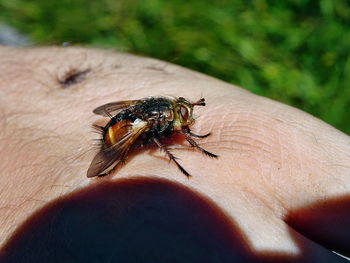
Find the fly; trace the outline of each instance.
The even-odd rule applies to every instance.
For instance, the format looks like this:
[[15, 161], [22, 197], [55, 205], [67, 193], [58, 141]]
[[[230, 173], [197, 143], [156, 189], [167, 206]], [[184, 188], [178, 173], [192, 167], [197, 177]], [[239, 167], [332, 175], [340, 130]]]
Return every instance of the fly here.
[[145, 145], [154, 142], [177, 166], [182, 173], [190, 178], [190, 175], [179, 163], [168, 147], [161, 140], [178, 133], [183, 135], [190, 145], [209, 157], [218, 158], [216, 154], [209, 152], [198, 145], [194, 138], [203, 138], [208, 137], [210, 133], [203, 135], [198, 135], [192, 132], [190, 128], [194, 123], [193, 110], [194, 106], [205, 106], [205, 99], [203, 98], [195, 102], [191, 102], [182, 97], [172, 99], [161, 97], [152, 97], [139, 100], [130, 100], [114, 102], [103, 105], [93, 110], [94, 113], [100, 115], [111, 118], [105, 127], [97, 126], [93, 126], [99, 130], [102, 135], [101, 144], [101, 148], [92, 161], [87, 172], [87, 177], [102, 176], [110, 174], [121, 164], [125, 162], [131, 149], [138, 145]]

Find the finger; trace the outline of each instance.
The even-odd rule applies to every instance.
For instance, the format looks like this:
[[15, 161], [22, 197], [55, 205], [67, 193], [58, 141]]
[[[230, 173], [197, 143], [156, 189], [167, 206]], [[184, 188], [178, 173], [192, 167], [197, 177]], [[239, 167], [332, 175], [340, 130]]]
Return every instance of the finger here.
[[336, 198], [327, 200], [301, 208], [290, 213], [286, 219], [286, 222], [300, 233], [329, 249], [340, 253], [346, 256], [350, 257], [350, 200], [348, 196], [343, 198]]

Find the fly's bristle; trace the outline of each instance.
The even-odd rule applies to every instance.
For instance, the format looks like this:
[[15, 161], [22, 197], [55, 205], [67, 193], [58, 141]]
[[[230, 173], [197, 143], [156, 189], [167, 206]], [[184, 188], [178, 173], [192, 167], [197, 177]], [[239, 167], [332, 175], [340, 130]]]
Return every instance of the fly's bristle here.
[[97, 133], [102, 135], [103, 133], [103, 128], [105, 128], [96, 124], [93, 124], [92, 127], [94, 132], [98, 132]]

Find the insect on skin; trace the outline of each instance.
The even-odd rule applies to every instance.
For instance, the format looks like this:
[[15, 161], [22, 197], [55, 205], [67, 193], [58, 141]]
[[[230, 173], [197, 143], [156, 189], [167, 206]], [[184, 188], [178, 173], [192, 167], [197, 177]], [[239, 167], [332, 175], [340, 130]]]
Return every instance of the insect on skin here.
[[203, 149], [198, 144], [193, 138], [203, 138], [208, 137], [210, 133], [203, 135], [197, 135], [191, 132], [190, 127], [194, 124], [193, 111], [193, 106], [205, 106], [205, 99], [203, 98], [195, 102], [191, 102], [182, 97], [172, 99], [161, 97], [152, 97], [139, 100], [131, 100], [114, 102], [106, 104], [94, 109], [93, 113], [111, 118], [105, 127], [98, 126], [94, 126], [102, 135], [101, 144], [101, 148], [94, 158], [87, 172], [87, 177], [102, 176], [110, 174], [121, 164], [125, 162], [131, 149], [136, 146], [145, 145], [153, 142], [162, 150], [166, 153], [170, 160], [174, 162], [183, 174], [190, 178], [190, 175], [179, 163], [176, 158], [165, 144], [161, 140], [177, 133], [182, 134], [189, 144], [209, 157], [217, 158], [218, 156]]

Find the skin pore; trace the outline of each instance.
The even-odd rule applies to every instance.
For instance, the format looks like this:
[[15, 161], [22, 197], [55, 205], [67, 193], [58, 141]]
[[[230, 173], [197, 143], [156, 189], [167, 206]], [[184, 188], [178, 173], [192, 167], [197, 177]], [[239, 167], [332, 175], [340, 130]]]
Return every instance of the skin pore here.
[[[0, 250], [23, 222], [35, 212], [56, 199], [101, 182], [143, 177], [169, 180], [203, 196], [220, 208], [242, 233], [250, 253], [258, 257], [260, 253], [271, 251], [293, 258], [294, 262], [344, 262], [329, 249], [350, 255], [347, 237], [335, 233], [349, 232], [348, 225], [342, 223], [350, 221], [348, 201], [350, 197], [350, 137], [318, 119], [292, 107], [250, 93], [242, 89], [205, 75], [188, 70], [162, 61], [108, 51], [78, 48], [27, 48], [23, 49], [0, 47], [0, 209]], [[204, 148], [220, 156], [217, 161], [182, 146], [171, 151], [192, 176], [189, 180], [173, 164], [168, 162], [164, 152], [146, 149], [135, 154], [114, 174], [107, 178], [87, 179], [86, 171], [97, 149], [93, 145], [93, 140], [99, 137], [91, 131], [91, 124], [102, 119], [91, 111], [100, 105], [113, 101], [144, 98], [149, 96], [182, 96], [194, 102], [202, 96], [206, 99], [206, 107], [195, 107], [194, 114], [198, 117], [191, 129], [197, 134], [213, 133], [210, 137], [195, 140]], [[333, 213], [336, 218], [329, 220], [326, 215]], [[315, 221], [309, 225], [304, 222], [304, 218]]]

